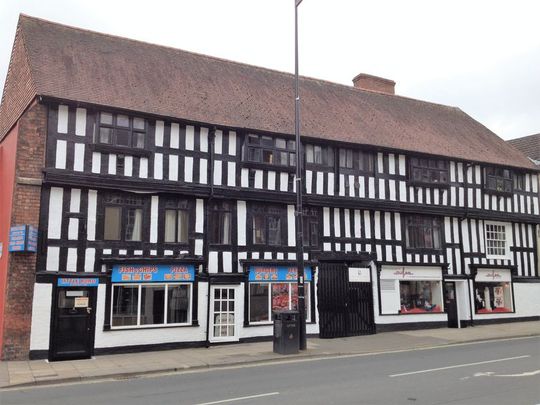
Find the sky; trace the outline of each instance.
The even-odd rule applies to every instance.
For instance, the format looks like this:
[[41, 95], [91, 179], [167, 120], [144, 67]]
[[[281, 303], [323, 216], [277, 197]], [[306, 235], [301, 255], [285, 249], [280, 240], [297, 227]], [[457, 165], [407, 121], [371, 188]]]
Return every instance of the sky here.
[[[404, 96], [458, 107], [503, 138], [510, 139], [540, 132], [540, 0], [304, 0], [299, 7], [299, 74], [352, 86], [352, 78], [360, 72], [396, 80], [396, 94]], [[0, 83], [3, 88], [19, 13], [25, 14], [79, 27], [164, 45], [287, 72], [294, 73], [294, 0], [130, 0], [0, 0]]]

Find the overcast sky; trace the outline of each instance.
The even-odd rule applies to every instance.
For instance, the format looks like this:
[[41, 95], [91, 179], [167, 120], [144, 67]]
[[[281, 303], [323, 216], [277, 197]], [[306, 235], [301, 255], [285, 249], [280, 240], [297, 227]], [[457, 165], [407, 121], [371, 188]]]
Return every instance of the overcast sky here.
[[[425, 0], [304, 0], [299, 8], [300, 24], [300, 74], [349, 85], [353, 77], [361, 72], [389, 78], [397, 82], [396, 94], [459, 107], [503, 138], [510, 139], [540, 132], [540, 1], [452, 0], [445, 1]], [[294, 0], [179, 0], [175, 1], [69, 0], [0, 0], [0, 80], [3, 87], [19, 12], [74, 26], [170, 46], [288, 72], [294, 72]]]

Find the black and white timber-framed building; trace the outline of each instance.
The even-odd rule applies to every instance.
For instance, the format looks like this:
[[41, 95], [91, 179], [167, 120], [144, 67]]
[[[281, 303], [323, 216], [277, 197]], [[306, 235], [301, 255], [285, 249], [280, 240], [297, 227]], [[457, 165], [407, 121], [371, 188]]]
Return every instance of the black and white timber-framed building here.
[[[38, 247], [31, 260], [32, 291], [19, 297], [31, 306], [27, 339], [30, 356], [57, 359], [83, 357], [98, 353], [271, 338], [271, 311], [296, 307], [295, 229], [295, 164], [302, 162], [304, 174], [307, 334], [325, 337], [350, 336], [394, 329], [429, 327], [464, 327], [486, 322], [540, 319], [540, 283], [536, 234], [540, 223], [538, 168], [486, 128], [456, 108], [395, 96], [392, 81], [359, 74], [351, 87], [301, 77], [303, 157], [295, 157], [293, 75], [97, 33], [21, 16], [0, 112], [0, 152], [18, 127], [19, 143], [26, 135], [17, 124], [33, 102], [43, 110], [43, 165], [38, 184], [40, 204], [35, 223], [0, 223], [0, 240], [5, 244], [1, 270], [9, 275], [18, 252], [6, 252], [8, 232], [14, 226], [33, 225], [38, 228]], [[21, 85], [27, 71], [31, 89]], [[7, 282], [3, 293], [6, 298], [11, 284]], [[4, 327], [4, 346], [10, 329]]]

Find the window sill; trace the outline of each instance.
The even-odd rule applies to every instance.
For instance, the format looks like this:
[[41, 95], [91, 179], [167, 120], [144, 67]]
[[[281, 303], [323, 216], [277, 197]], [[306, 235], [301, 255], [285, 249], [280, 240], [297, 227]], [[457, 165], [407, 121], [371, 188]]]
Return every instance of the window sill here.
[[198, 321], [194, 321], [193, 323], [189, 324], [162, 325], [150, 326], [144, 326], [122, 327], [115, 327], [107, 326], [103, 328], [103, 331], [108, 332], [126, 331], [141, 330], [169, 329], [178, 328], [186, 328], [199, 327]]
[[146, 157], [150, 157], [152, 153], [145, 149], [134, 148], [117, 146], [113, 145], [103, 144], [90, 144], [89, 147], [90, 150], [98, 152], [120, 154], [134, 156]]
[[425, 187], [430, 188], [445, 189], [449, 189], [451, 184], [447, 183], [435, 183], [410, 181], [410, 179], [407, 183], [408, 186], [415, 187]]
[[242, 164], [242, 168], [255, 169], [266, 170], [270, 170], [278, 172], [288, 172], [293, 173], [297, 170], [295, 166], [290, 166], [276, 165], [263, 163], [251, 162], [243, 161]]

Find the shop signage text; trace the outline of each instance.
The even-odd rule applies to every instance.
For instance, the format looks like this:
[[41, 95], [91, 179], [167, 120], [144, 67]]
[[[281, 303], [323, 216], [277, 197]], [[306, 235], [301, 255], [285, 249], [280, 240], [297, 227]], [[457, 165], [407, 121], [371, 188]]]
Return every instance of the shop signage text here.
[[476, 277], [476, 281], [485, 282], [511, 282], [511, 277], [510, 270], [506, 269], [478, 269]]
[[9, 239], [8, 252], [36, 252], [37, 250], [38, 233], [37, 228], [31, 225], [20, 225], [18, 226], [14, 226], [10, 228]]
[[99, 278], [68, 278], [62, 277], [58, 278], [57, 285], [60, 287], [97, 287], [99, 284]]
[[[272, 282], [280, 281], [297, 282], [297, 267], [275, 266], [249, 266], [249, 281]], [[312, 278], [311, 269], [307, 267], [304, 270], [304, 281], [311, 281]]]
[[114, 265], [112, 272], [112, 282], [192, 282], [195, 278], [195, 270], [194, 265], [171, 265], [159, 264], [155, 265], [147, 264], [124, 264], [120, 265]]
[[381, 280], [382, 279], [415, 280], [442, 280], [442, 273], [441, 268], [433, 267], [429, 267], [409, 266], [405, 267], [397, 266], [383, 266], [380, 275]]

